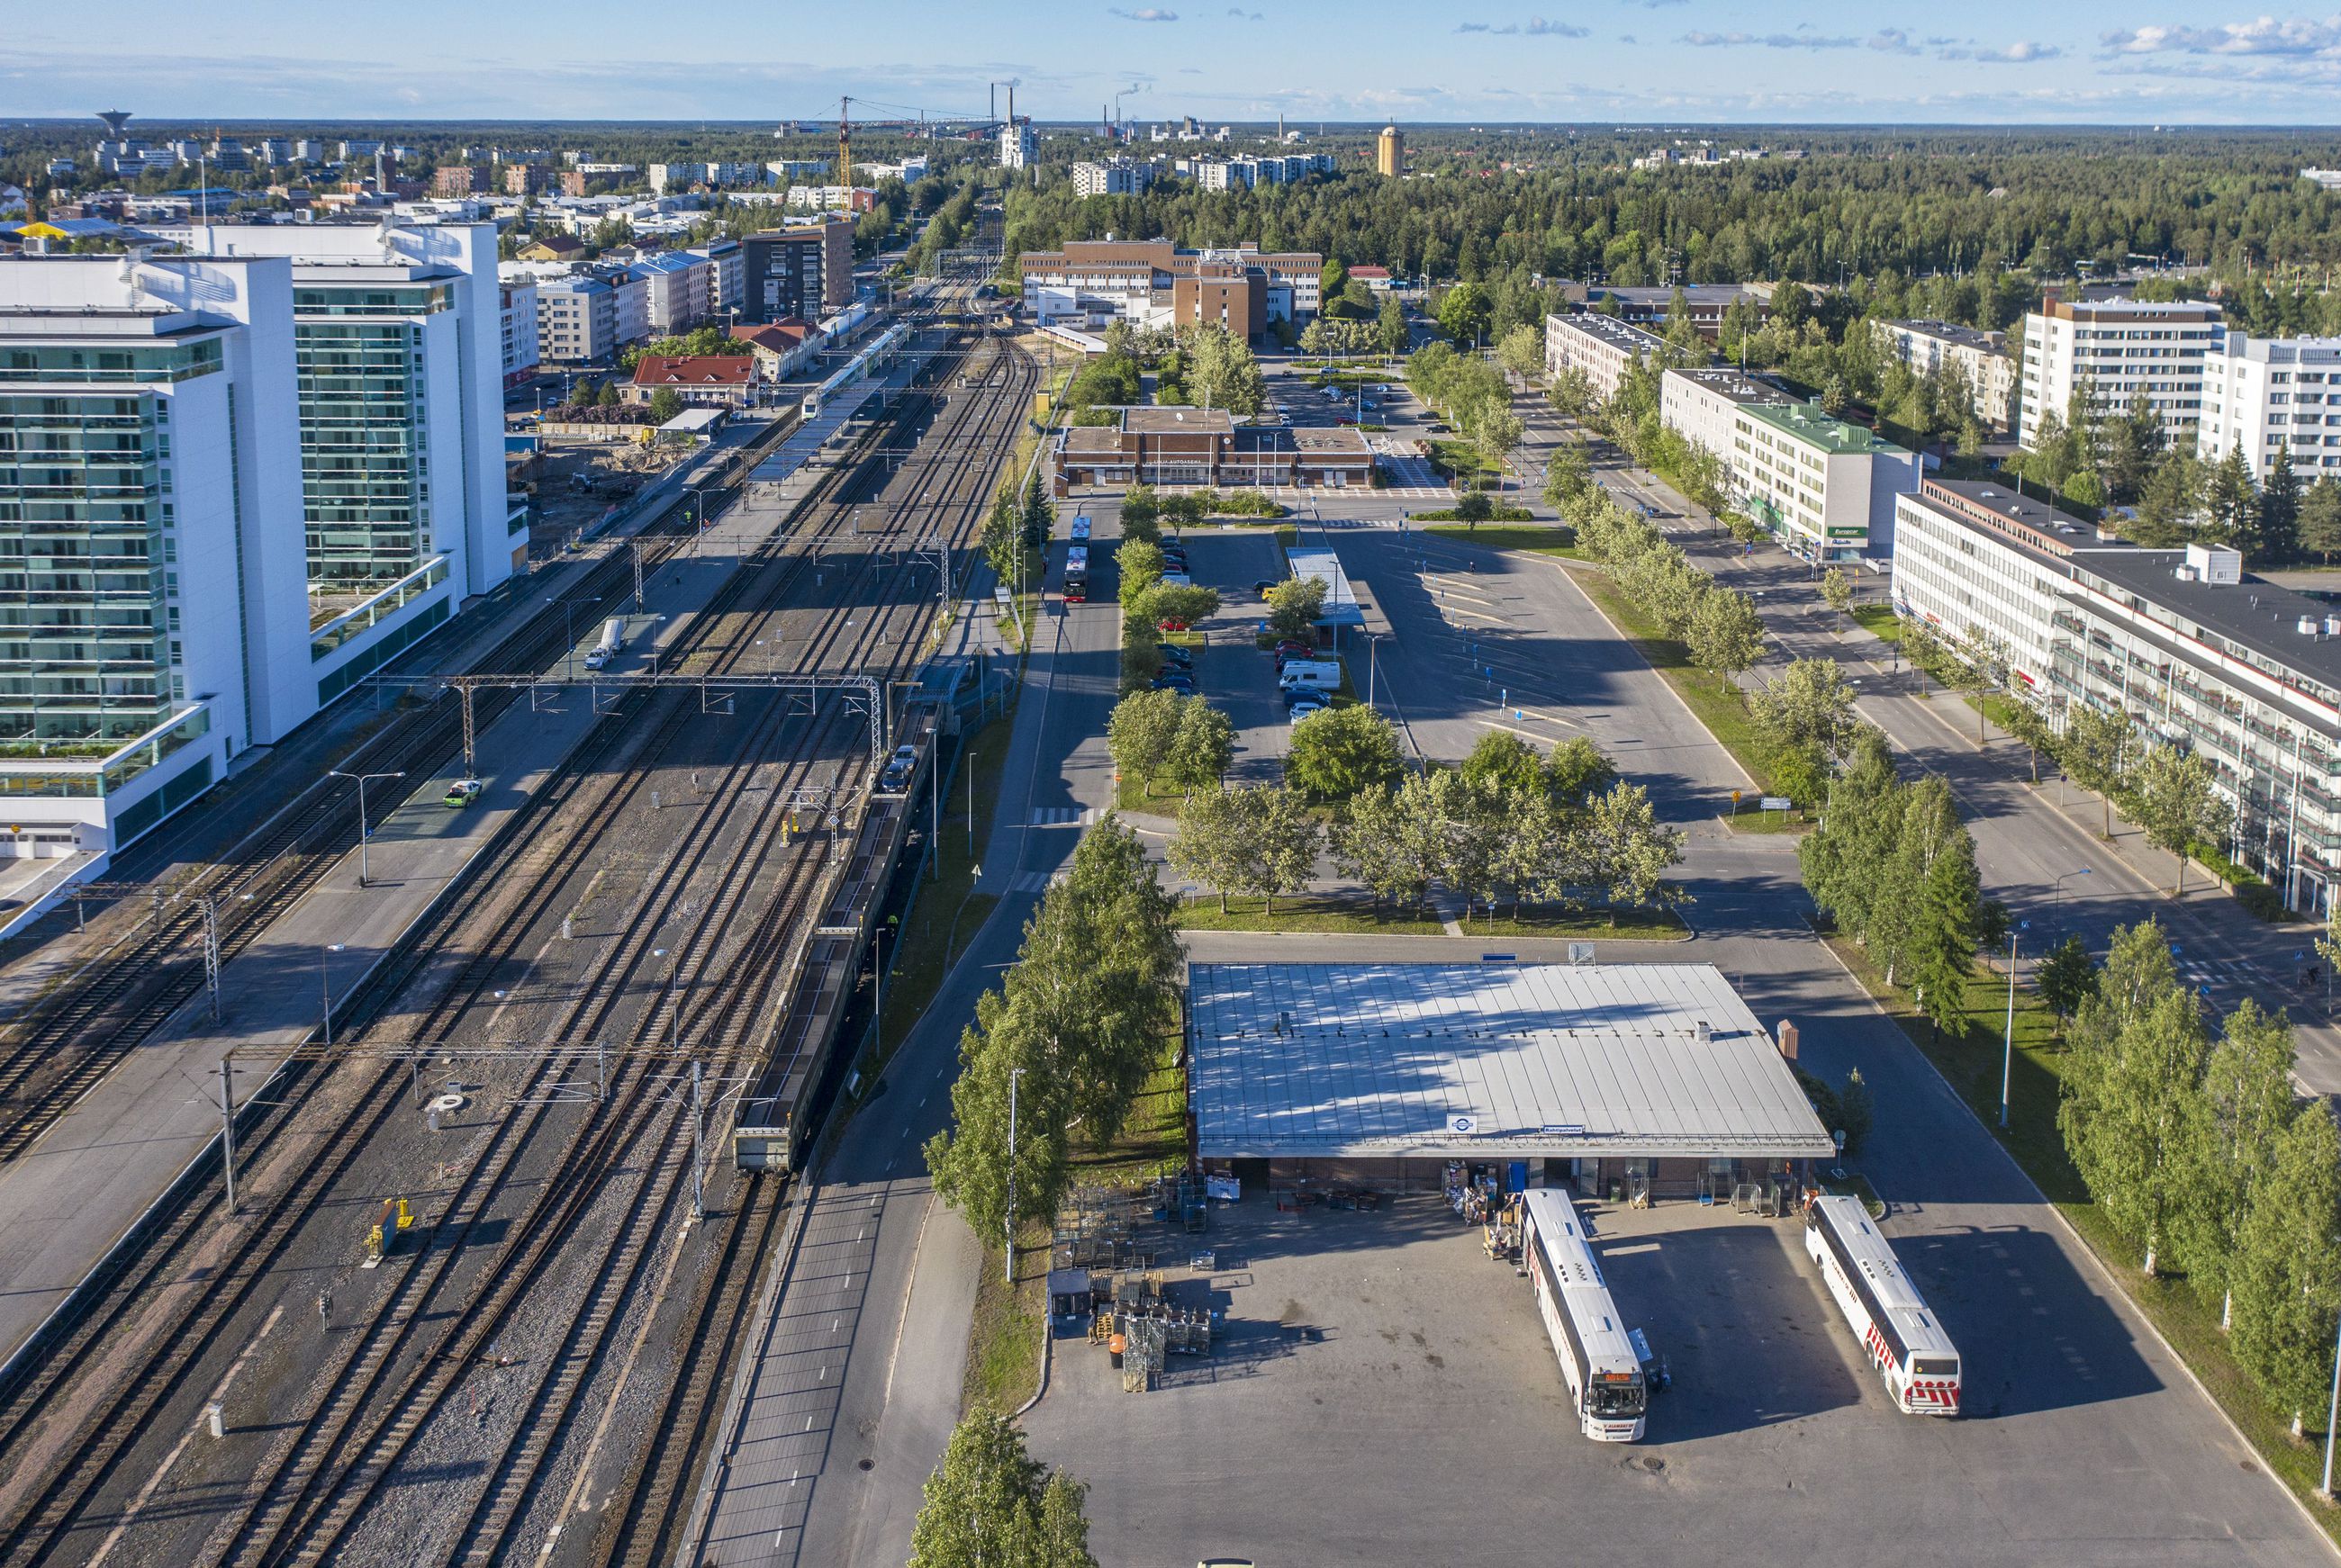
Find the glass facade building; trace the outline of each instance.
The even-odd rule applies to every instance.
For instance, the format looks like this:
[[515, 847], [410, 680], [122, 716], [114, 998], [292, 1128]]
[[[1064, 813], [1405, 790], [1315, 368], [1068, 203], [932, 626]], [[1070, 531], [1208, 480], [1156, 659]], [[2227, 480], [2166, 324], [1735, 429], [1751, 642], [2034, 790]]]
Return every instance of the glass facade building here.
[[453, 293], [446, 284], [361, 283], [332, 287], [305, 281], [294, 290], [294, 332], [301, 412], [301, 450], [310, 575], [319, 591], [364, 590], [400, 580], [414, 571], [427, 556], [432, 475], [424, 432], [429, 412], [422, 328], [416, 319], [451, 308]]

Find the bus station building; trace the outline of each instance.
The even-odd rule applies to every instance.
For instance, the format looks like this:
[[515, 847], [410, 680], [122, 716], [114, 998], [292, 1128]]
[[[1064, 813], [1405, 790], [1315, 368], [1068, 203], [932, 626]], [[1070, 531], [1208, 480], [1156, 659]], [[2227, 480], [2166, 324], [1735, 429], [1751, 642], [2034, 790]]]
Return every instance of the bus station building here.
[[1196, 1155], [1205, 1165], [1280, 1188], [1303, 1185], [1435, 1191], [1455, 1161], [1494, 1171], [1508, 1188], [1567, 1185], [1581, 1194], [1730, 1197], [1742, 1184], [1796, 1184], [1836, 1150], [1778, 1046], [1715, 967], [1705, 964], [1526, 964], [1492, 960], [1480, 963], [1199, 963], [1189, 966], [1188, 1074]]

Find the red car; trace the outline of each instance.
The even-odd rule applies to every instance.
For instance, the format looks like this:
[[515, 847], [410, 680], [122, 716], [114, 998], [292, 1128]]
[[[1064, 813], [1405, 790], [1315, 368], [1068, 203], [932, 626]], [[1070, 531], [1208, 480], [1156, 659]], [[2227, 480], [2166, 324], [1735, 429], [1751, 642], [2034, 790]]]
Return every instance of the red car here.
[[1157, 632], [1167, 633], [1185, 632], [1190, 629], [1189, 623], [1174, 619], [1166, 619], [1157, 621]]

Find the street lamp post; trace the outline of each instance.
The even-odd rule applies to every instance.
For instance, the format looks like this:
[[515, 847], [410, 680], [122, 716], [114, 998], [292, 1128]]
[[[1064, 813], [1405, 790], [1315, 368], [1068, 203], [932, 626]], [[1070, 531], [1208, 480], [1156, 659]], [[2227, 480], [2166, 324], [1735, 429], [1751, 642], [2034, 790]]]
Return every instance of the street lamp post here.
[[2010, 950], [2004, 1052], [2003, 1082], [1999, 1113], [1999, 1126], [2005, 1131], [2009, 1126], [2009, 1107], [2012, 1075], [2012, 1041], [2013, 1010], [2017, 968], [2018, 938], [2028, 927], [2028, 922], [2019, 921], [2010, 934]]
[[1004, 1220], [1004, 1275], [1006, 1284], [1013, 1286], [1015, 1154], [1017, 1118], [1017, 1086], [1024, 1068], [1020, 1067], [1011, 1069], [1007, 1177], [1007, 1201]]
[[333, 1044], [332, 1025], [332, 1003], [328, 974], [329, 956], [345, 951], [346, 944], [327, 944], [320, 949], [320, 972], [322, 1007], [322, 1027], [323, 1044], [329, 1049]]
[[2336, 1325], [2336, 1341], [2335, 1374], [2328, 1406], [2327, 1435], [2322, 1481], [2317, 1492], [2318, 1496], [2329, 1503], [2334, 1500], [2333, 1481], [2336, 1425], [2341, 1424], [2341, 1325]]
[[328, 769], [328, 777], [354, 779], [357, 784], [360, 818], [360, 866], [358, 881], [361, 888], [370, 887], [367, 856], [367, 847], [370, 837], [370, 820], [366, 807], [365, 785], [370, 779], [403, 779], [403, 770], [370, 773], [353, 773]]

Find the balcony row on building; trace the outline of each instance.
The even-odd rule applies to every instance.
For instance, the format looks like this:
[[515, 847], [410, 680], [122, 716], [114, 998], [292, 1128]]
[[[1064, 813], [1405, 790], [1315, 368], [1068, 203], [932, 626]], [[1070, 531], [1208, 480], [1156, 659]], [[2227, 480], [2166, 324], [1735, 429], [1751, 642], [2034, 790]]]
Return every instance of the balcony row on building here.
[[2195, 544], [2179, 551], [2143, 549], [2001, 483], [1928, 480], [1896, 501], [1892, 591], [1897, 610], [1962, 650], [1989, 649], [2006, 660], [2010, 690], [2060, 729], [2081, 709], [2126, 715], [2142, 739], [2179, 746], [2206, 759], [2235, 815], [2223, 853], [2265, 878], [2289, 908], [2309, 916], [2326, 912], [2341, 866], [2341, 620], [2328, 605], [2244, 572], [2236, 551]]
[[368, 225], [191, 226], [115, 254], [18, 254], [0, 264], [0, 855], [109, 851], [138, 837], [219, 780], [240, 753], [281, 739], [447, 619], [464, 600], [527, 570], [527, 516], [504, 488], [495, 231], [491, 227]]

